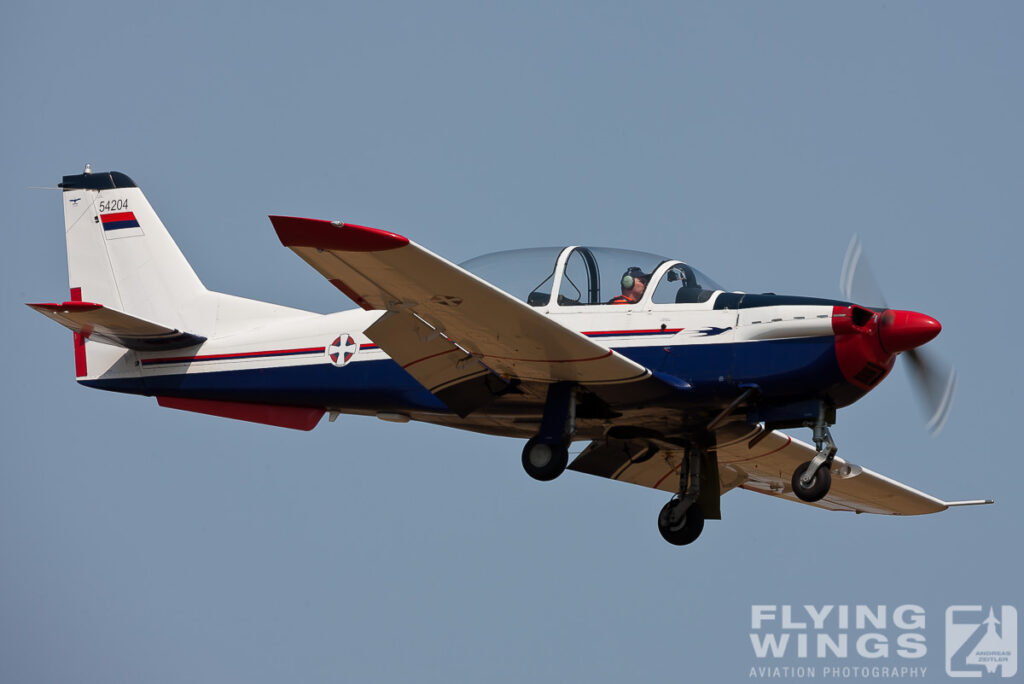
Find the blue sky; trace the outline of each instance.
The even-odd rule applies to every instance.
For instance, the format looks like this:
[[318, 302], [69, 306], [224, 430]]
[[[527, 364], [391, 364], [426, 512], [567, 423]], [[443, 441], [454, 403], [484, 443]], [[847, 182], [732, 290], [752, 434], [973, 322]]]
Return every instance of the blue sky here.
[[[8, 246], [0, 254], [5, 369], [0, 460], [0, 681], [28, 682], [646, 681], [687, 675], [740, 682], [756, 662], [749, 639], [752, 604], [920, 604], [928, 612], [928, 653], [918, 663], [943, 677], [942, 613], [950, 603], [1022, 604], [1019, 584], [1022, 464], [1018, 446], [1021, 318], [1015, 307], [1024, 202], [1024, 49], [1019, 37], [1024, 11], [1017, 3], [292, 3], [53, 3], [12, 5], [0, 27], [0, 175]], [[862, 402], [842, 411], [834, 434], [843, 457], [946, 499], [994, 497], [998, 505], [907, 519], [825, 513], [746, 492], [731, 492], [697, 544], [681, 550], [663, 543], [654, 524], [664, 494], [571, 473], [548, 485], [532, 481], [520, 470], [520, 442], [346, 416], [306, 434], [160, 409], [153, 400], [89, 391], [74, 384], [70, 335], [22, 304], [60, 299], [68, 292], [60, 201], [52, 186], [87, 163], [133, 176], [209, 288], [328, 313], [352, 305], [279, 243], [267, 214], [336, 218], [399, 232], [456, 261], [499, 249], [581, 242], [662, 253], [690, 261], [729, 288], [836, 297], [844, 246], [859, 232], [890, 303], [938, 317], [945, 331], [930, 347], [958, 366], [961, 384], [953, 414], [940, 438], [927, 436], [902, 368]]]

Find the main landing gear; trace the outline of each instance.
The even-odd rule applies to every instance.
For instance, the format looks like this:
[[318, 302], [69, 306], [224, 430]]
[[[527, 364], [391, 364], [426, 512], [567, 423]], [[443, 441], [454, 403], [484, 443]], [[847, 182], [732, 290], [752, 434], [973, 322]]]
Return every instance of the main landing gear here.
[[803, 501], [812, 503], [820, 500], [828, 494], [831, 483], [831, 465], [838, 449], [831, 436], [829, 426], [834, 423], [834, 410], [830, 412], [822, 403], [817, 420], [808, 426], [813, 427], [813, 438], [818, 451], [813, 459], [798, 466], [794, 472], [791, 483], [794, 494]]
[[[705, 518], [720, 519], [721, 515], [719, 502], [720, 490], [717, 463], [713, 452], [706, 447], [714, 440], [712, 432], [704, 431], [687, 440], [679, 475], [679, 491], [662, 509], [658, 518], [658, 528], [663, 538], [673, 545], [682, 546], [694, 542], [700, 535], [704, 527]], [[527, 474], [540, 481], [554, 480], [566, 469], [568, 462], [568, 448], [575, 430], [576, 404], [574, 383], [562, 382], [549, 385], [539, 432], [523, 447], [522, 464]], [[658, 447], [651, 445], [652, 450]]]
[[522, 465], [529, 476], [540, 481], [549, 481], [555, 479], [566, 469], [568, 462], [568, 443], [548, 444], [539, 441], [537, 436], [528, 441], [524, 447], [522, 455]]
[[526, 443], [522, 455], [523, 468], [532, 478], [542, 481], [549, 481], [558, 477], [568, 465], [568, 448], [575, 430], [575, 417], [576, 401], [573, 383], [561, 382], [549, 385], [540, 431]]
[[701, 492], [701, 465], [704, 455], [704, 447], [698, 443], [692, 443], [687, 449], [680, 469], [679, 492], [662, 509], [658, 518], [658, 528], [663, 538], [671, 544], [679, 546], [690, 544], [698, 538], [704, 527], [705, 514], [700, 504]]

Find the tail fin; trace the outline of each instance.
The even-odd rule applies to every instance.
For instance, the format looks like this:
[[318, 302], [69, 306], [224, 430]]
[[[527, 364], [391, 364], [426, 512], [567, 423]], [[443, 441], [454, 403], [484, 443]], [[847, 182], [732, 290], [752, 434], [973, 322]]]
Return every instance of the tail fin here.
[[214, 337], [232, 335], [270, 321], [313, 316], [318, 314], [206, 290], [133, 179], [120, 172], [91, 173], [88, 166], [83, 174], [64, 176], [62, 184], [71, 300], [62, 303], [28, 305], [75, 332], [76, 377], [91, 381], [106, 374], [139, 377], [139, 366], [124, 350], [149, 351], [197, 346]]
[[87, 166], [86, 173], [63, 177], [62, 183], [70, 286], [73, 293], [80, 294], [80, 299], [183, 330], [190, 329], [189, 305], [207, 291], [136, 184], [127, 175], [117, 172], [91, 173]]

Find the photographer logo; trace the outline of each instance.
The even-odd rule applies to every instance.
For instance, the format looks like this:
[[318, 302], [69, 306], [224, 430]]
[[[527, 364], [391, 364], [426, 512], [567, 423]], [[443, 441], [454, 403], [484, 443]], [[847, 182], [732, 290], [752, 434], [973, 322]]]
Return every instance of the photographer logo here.
[[946, 673], [951, 677], [1013, 677], [1017, 671], [1017, 630], [1018, 616], [1015, 607], [1005, 605], [1000, 607], [975, 605], [949, 606], [946, 612]]

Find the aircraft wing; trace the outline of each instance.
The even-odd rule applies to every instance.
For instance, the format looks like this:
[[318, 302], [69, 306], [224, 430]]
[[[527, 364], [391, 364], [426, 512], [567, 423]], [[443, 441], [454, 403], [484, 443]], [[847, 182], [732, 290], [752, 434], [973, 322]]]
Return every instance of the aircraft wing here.
[[[737, 487], [800, 503], [805, 503], [793, 494], [790, 483], [794, 469], [814, 456], [814, 447], [778, 431], [771, 432], [751, 447], [750, 440], [760, 435], [762, 427], [734, 424], [725, 426], [716, 432], [719, 489], [722, 494]], [[810, 505], [831, 510], [894, 515], [916, 515], [939, 512], [953, 506], [992, 503], [988, 501], [944, 501], [879, 474], [836, 457], [832, 469], [832, 482], [829, 494], [823, 499]], [[683, 448], [662, 442], [653, 443], [649, 440], [606, 440], [593, 442], [570, 464], [569, 469], [675, 493], [678, 489], [678, 475], [683, 456]]]
[[[511, 295], [400, 235], [367, 227], [315, 219], [270, 216], [280, 240], [364, 309], [392, 312], [366, 332], [372, 340], [429, 389], [446, 387], [495, 374], [503, 379], [544, 382], [572, 381], [589, 387], [638, 382], [652, 378], [645, 367], [561, 325]], [[655, 380], [658, 392], [672, 389]]]

